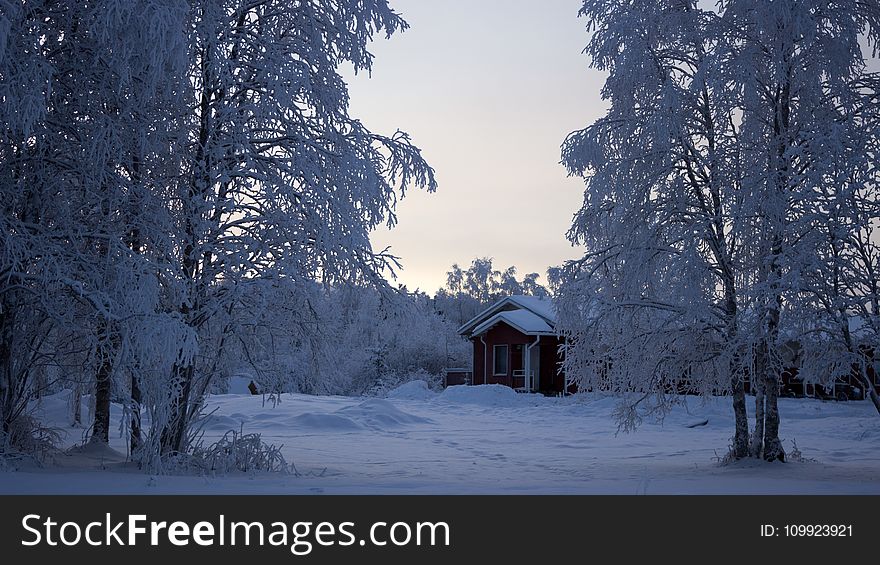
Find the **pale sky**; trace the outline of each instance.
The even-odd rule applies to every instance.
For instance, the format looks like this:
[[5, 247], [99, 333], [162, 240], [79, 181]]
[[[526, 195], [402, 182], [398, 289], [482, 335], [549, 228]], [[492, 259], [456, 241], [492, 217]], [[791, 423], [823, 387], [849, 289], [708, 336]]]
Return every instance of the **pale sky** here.
[[496, 269], [516, 265], [519, 275], [538, 271], [546, 284], [545, 269], [581, 255], [564, 237], [583, 198], [583, 180], [569, 177], [559, 163], [561, 143], [569, 132], [586, 126], [605, 112], [599, 93], [604, 77], [588, 67], [590, 58], [581, 53], [587, 41], [586, 20], [576, 16], [582, 0], [391, 0], [392, 7], [406, 19], [412, 28], [387, 40], [380, 38], [370, 48], [376, 57], [372, 76], [347, 74], [351, 98], [351, 114], [376, 133], [391, 134], [398, 128], [408, 132], [436, 172], [439, 187], [435, 194], [412, 190], [398, 207], [398, 225], [391, 231], [381, 227], [372, 237], [375, 249], [387, 247], [403, 261], [397, 282], [432, 293], [445, 284], [445, 273], [454, 262], [466, 267], [474, 257], [493, 257]]

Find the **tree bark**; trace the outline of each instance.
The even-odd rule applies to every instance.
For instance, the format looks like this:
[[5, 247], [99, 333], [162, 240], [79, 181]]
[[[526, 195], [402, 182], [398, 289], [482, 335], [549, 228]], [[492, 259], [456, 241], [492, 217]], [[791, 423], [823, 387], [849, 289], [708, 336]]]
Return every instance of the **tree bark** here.
[[71, 391], [71, 426], [78, 426], [82, 424], [82, 385], [78, 380]]
[[732, 401], [735, 418], [735, 431], [733, 447], [733, 454], [736, 459], [741, 459], [749, 456], [749, 440], [748, 421], [743, 380], [740, 375], [735, 373], [731, 380]]
[[102, 357], [100, 365], [96, 374], [95, 393], [95, 402], [94, 419], [90, 443], [109, 443], [110, 412], [111, 394], [112, 361], [110, 356], [106, 351]]
[[134, 454], [141, 447], [142, 443], [141, 408], [141, 403], [142, 397], [137, 377], [134, 373], [131, 378], [131, 386], [130, 409], [131, 414], [130, 433], [130, 453]]
[[[204, 46], [200, 51], [199, 61], [202, 84], [200, 88], [198, 111], [199, 120], [198, 137], [194, 159], [195, 166], [188, 183], [187, 194], [183, 207], [184, 223], [184, 241], [181, 258], [184, 280], [192, 286], [188, 293], [189, 301], [180, 305], [179, 311], [191, 327], [196, 327], [190, 315], [193, 311], [198, 312], [202, 296], [201, 277], [206, 276], [203, 270], [200, 274], [199, 229], [202, 209], [196, 202], [205, 203], [211, 187], [214, 162], [208, 146], [212, 130], [212, 103], [215, 93], [215, 78], [211, 74], [213, 69], [210, 50]], [[160, 453], [164, 456], [184, 452], [187, 432], [190, 398], [194, 369], [193, 365], [183, 366], [176, 363], [172, 369], [172, 389], [169, 410], [169, 416], [160, 433]]]
[[752, 374], [752, 385], [755, 390], [755, 427], [751, 437], [750, 447], [749, 449], [751, 457], [760, 458], [763, 450], [764, 426], [764, 382], [762, 372], [762, 361], [756, 360], [755, 366], [755, 370]]
[[771, 344], [775, 344], [778, 336], [781, 299], [778, 294], [768, 311], [767, 334], [758, 357], [763, 359], [762, 370], [759, 374], [764, 384], [763, 388], [764, 398], [764, 425], [763, 458], [768, 461], [784, 461], [785, 453], [778, 436], [779, 424], [778, 400], [779, 382], [779, 368], [771, 356]]
[[10, 306], [5, 298], [0, 305], [0, 422], [4, 434], [9, 431], [13, 400], [12, 373], [12, 315], [10, 311]]
[[770, 461], [778, 460], [785, 461], [785, 452], [778, 436], [779, 424], [779, 416], [777, 402], [779, 386], [778, 376], [771, 366], [765, 377], [765, 404], [764, 449], [763, 455], [765, 460]]
[[791, 147], [791, 141], [789, 137], [792, 93], [791, 88], [791, 46], [786, 44], [783, 59], [785, 67], [785, 76], [777, 88], [773, 106], [773, 134], [774, 150], [771, 154], [770, 170], [773, 175], [773, 197], [779, 205], [768, 217], [769, 254], [767, 268], [768, 295], [764, 307], [764, 332], [759, 353], [763, 365], [757, 376], [764, 382], [764, 423], [763, 456], [766, 461], [784, 460], [785, 454], [778, 436], [779, 418], [777, 402], [780, 370], [772, 355], [778, 339], [783, 296], [781, 287], [782, 271], [779, 258], [783, 255], [785, 215], [780, 211], [781, 203], [788, 197], [791, 171], [788, 152]]
[[[732, 402], [735, 419], [735, 431], [733, 449], [733, 454], [736, 459], [746, 458], [749, 454], [749, 442], [748, 421], [742, 370], [743, 370], [741, 358], [737, 351], [730, 363], [730, 371]], [[728, 327], [726, 339], [729, 343], [736, 344], [738, 337], [738, 307], [736, 301], [735, 281], [729, 269], [725, 267], [725, 275], [724, 279], [726, 299], [726, 313], [728, 317]], [[722, 250], [726, 248], [726, 244], [722, 241], [720, 246]]]
[[173, 369], [175, 388], [177, 392], [171, 402], [169, 418], [162, 430], [160, 438], [161, 455], [170, 455], [184, 452], [186, 436], [188, 425], [188, 407], [194, 369], [191, 365], [184, 367], [176, 365]]
[[[748, 420], [742, 371], [743, 371], [741, 356], [736, 352], [729, 365], [733, 409], [735, 418], [735, 432], [733, 446], [733, 456], [738, 460], [749, 456], [749, 441]], [[738, 324], [737, 320], [738, 310], [736, 299], [735, 281], [725, 262], [725, 276], [723, 277], [725, 286], [726, 304], [725, 308], [728, 321], [727, 339], [728, 343], [736, 344], [738, 335]], [[722, 240], [720, 246], [722, 250], [726, 248], [726, 243]]]
[[[764, 331], [757, 357], [757, 377], [763, 384], [763, 456], [766, 461], [785, 460], [785, 453], [778, 435], [779, 423], [778, 400], [780, 367], [773, 357], [773, 350], [778, 340], [782, 299], [779, 283], [782, 277], [781, 269], [778, 260], [782, 253], [782, 239], [778, 234], [774, 234], [771, 245], [768, 273], [769, 291], [769, 299], [764, 309], [765, 322]], [[753, 450], [753, 456], [757, 456]]]

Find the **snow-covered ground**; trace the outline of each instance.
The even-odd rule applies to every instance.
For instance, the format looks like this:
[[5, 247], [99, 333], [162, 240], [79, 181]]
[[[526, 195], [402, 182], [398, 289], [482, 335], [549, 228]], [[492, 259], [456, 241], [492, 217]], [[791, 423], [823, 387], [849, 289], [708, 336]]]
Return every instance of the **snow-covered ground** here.
[[[0, 493], [214, 493], [443, 494], [447, 493], [622, 494], [783, 494], [880, 493], [880, 418], [869, 402], [827, 402], [805, 399], [779, 399], [782, 418], [780, 435], [788, 452], [796, 441], [804, 459], [783, 464], [750, 460], [726, 465], [718, 464], [732, 436], [732, 417], [728, 398], [702, 399], [690, 397], [661, 423], [646, 422], [634, 433], [618, 435], [611, 415], [615, 399], [584, 395], [559, 399], [519, 394], [501, 386], [453, 387], [437, 395], [415, 382], [391, 392], [387, 399], [285, 395], [275, 408], [253, 395], [216, 395], [209, 399], [209, 410], [217, 409], [205, 430], [209, 438], [218, 438], [231, 428], [260, 433], [268, 443], [282, 444], [286, 459], [297, 467], [298, 475], [266, 474], [211, 477], [151, 476], [109, 463], [102, 455], [84, 459], [82, 454], [60, 458], [61, 467], [0, 472]], [[38, 413], [46, 423], [67, 430], [66, 444], [73, 445], [82, 439], [82, 431], [65, 425], [66, 395], [43, 398]], [[124, 452], [124, 441], [114, 436], [111, 446]], [[118, 429], [120, 411], [114, 406], [114, 431]]]

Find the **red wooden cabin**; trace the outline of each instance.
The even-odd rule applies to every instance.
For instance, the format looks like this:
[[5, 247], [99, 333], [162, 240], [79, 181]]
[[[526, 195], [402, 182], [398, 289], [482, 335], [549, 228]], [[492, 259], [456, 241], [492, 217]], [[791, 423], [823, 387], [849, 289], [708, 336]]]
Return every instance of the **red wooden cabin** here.
[[551, 300], [537, 297], [514, 295], [503, 299], [490, 306], [459, 328], [459, 334], [469, 339], [473, 345], [473, 361], [472, 384], [502, 384], [523, 392], [540, 392], [546, 394], [559, 394], [566, 390], [566, 380], [560, 369], [559, 347], [561, 340], [555, 330], [556, 318], [555, 309]]

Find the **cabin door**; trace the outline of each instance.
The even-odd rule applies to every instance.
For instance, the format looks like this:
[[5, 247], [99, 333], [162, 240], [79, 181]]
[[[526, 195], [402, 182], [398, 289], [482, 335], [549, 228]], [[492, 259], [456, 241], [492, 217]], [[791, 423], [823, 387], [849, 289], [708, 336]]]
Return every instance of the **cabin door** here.
[[527, 365], [530, 379], [530, 391], [540, 391], [540, 344], [530, 347], [526, 346], [526, 354], [529, 357]]

